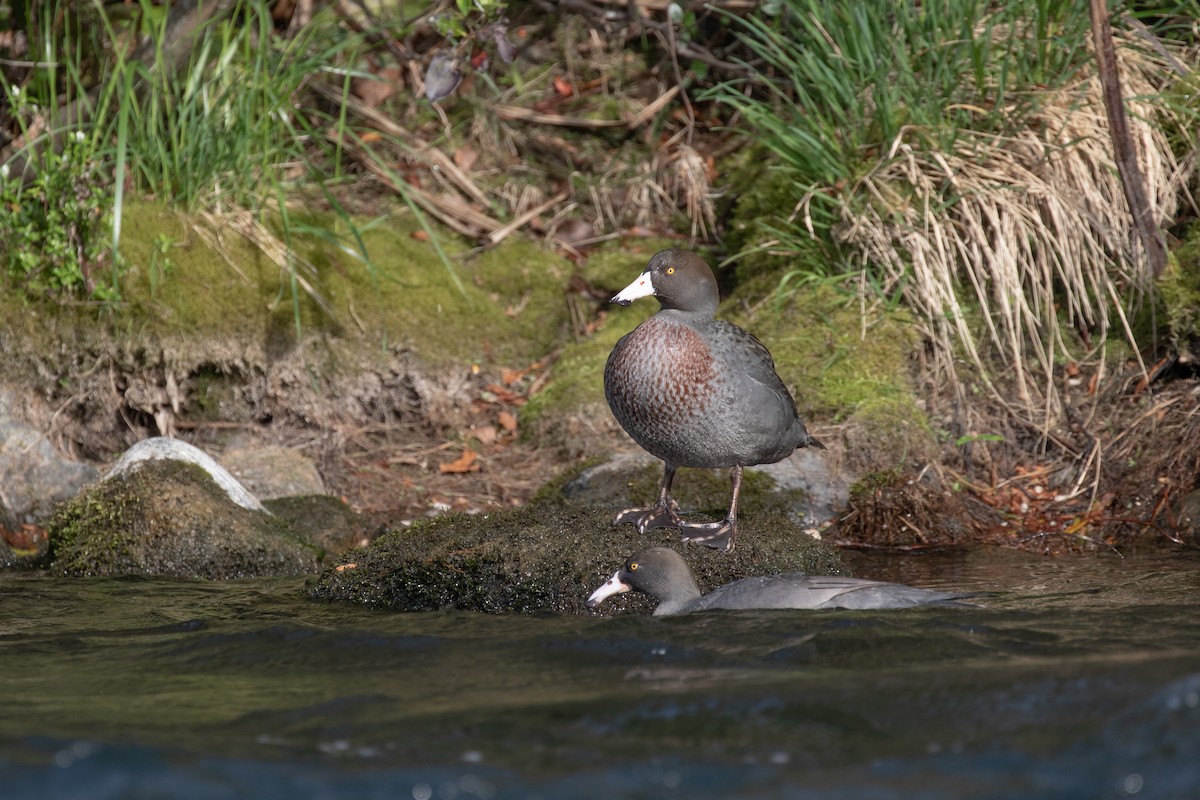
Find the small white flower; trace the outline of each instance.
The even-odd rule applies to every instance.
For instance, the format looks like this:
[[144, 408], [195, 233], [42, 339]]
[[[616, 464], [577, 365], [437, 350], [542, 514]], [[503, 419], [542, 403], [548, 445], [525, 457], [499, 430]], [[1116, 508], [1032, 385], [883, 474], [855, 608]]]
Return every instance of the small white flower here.
[[10, 168], [8, 164], [0, 165], [0, 179], [7, 179], [10, 172]]
[[83, 131], [75, 131], [75, 138], [77, 142], [81, 142], [85, 141], [86, 137]]
[[19, 86], [12, 85], [10, 90], [10, 94], [15, 98], [20, 96], [21, 91]]

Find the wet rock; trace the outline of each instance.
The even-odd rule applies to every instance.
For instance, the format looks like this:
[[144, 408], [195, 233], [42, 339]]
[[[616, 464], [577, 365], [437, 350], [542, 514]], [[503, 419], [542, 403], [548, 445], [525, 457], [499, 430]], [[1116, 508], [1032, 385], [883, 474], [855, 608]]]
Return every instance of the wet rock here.
[[96, 480], [100, 475], [93, 466], [72, 461], [59, 454], [42, 432], [30, 426], [13, 414], [11, 394], [0, 390], [0, 524], [11, 530], [22, 523], [40, 522], [48, 518], [59, 504], [75, 495], [81, 487]]
[[851, 481], [839, 471], [830, 469], [828, 458], [819, 451], [807, 448], [795, 452], [792, 456], [780, 462], [753, 467], [753, 471], [760, 471], [774, 480], [776, 493], [801, 493], [804, 499], [803, 513], [806, 524], [816, 526], [832, 520], [845, 505], [849, 497]]
[[266, 511], [247, 507], [246, 498], [258, 503], [226, 473], [218, 483], [208, 457], [179, 460], [148, 455], [170, 451], [174, 447], [160, 442], [142, 449], [142, 458], [123, 458], [102, 482], [86, 490], [65, 505], [49, 522], [51, 567], [54, 572], [75, 575], [107, 575], [138, 574], [220, 579], [256, 576], [297, 575], [317, 571], [319, 550], [299, 539], [284, 523]]
[[[566, 501], [583, 504], [610, 504], [615, 508], [627, 507], [634, 503], [633, 494], [644, 495], [647, 483], [654, 480], [653, 474], [661, 475], [661, 462], [644, 452], [631, 453], [619, 453], [606, 460], [582, 469], [544, 491], [543, 496], [549, 499], [557, 496]], [[682, 477], [677, 482], [682, 483]]]
[[[805, 527], [815, 527], [833, 518], [848, 496], [848, 486], [842, 478], [831, 476], [823, 464], [821, 455], [802, 450], [780, 463], [746, 468], [739, 503], [742, 510], [786, 515]], [[615, 509], [648, 504], [656, 498], [663, 471], [662, 462], [642, 452], [618, 454], [607, 460], [587, 467], [547, 487], [539, 496], [545, 499], [608, 506]], [[710, 512], [722, 518], [727, 510], [731, 491], [728, 470], [680, 469], [675, 479], [671, 494], [680, 504], [685, 517], [694, 510]]]
[[324, 482], [314, 463], [296, 448], [276, 446], [255, 446], [227, 450], [220, 458], [220, 463], [246, 488], [257, 498], [264, 501], [277, 498], [328, 494]]
[[[458, 514], [416, 523], [409, 528], [390, 531], [365, 548], [346, 553], [339, 563], [326, 569], [309, 591], [313, 599], [356, 602], [389, 609], [412, 611], [451, 608], [493, 612], [597, 614], [583, 605], [590, 592], [609, 578], [627, 556], [649, 545], [669, 545], [682, 553], [704, 590], [750, 575], [802, 570], [814, 574], [842, 574], [843, 568], [836, 552], [807, 535], [782, 513], [748, 513], [738, 519], [741, 529], [736, 552], [726, 556], [699, 545], [683, 545], [674, 530], [658, 530], [640, 534], [630, 525], [612, 527], [613, 509], [543, 501], [521, 508], [474, 516]], [[598, 609], [602, 615], [632, 611], [649, 614], [653, 602], [648, 597], [627, 592]]]

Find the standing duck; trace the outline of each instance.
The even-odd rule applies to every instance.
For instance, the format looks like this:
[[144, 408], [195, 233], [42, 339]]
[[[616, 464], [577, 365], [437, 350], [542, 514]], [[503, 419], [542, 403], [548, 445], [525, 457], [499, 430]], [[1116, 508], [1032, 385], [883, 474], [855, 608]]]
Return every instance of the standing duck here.
[[[623, 510], [613, 524], [634, 523], [640, 532], [657, 527], [680, 527], [684, 541], [695, 541], [726, 553], [733, 552], [737, 531], [737, 507], [744, 466], [779, 462], [801, 447], [826, 448], [806, 431], [791, 395], [776, 372], [770, 353], [758, 339], [737, 325], [714, 318], [719, 300], [716, 278], [706, 262], [690, 251], [670, 249], [657, 252], [637, 279], [611, 299], [624, 306], [641, 297], [655, 296], [662, 309], [617, 342], [606, 363], [605, 395], [616, 420], [639, 445], [665, 463], [658, 499], [652, 507]], [[731, 468], [732, 498], [726, 519], [712, 523], [685, 522], [677, 514], [678, 505], [669, 494], [677, 467]]]

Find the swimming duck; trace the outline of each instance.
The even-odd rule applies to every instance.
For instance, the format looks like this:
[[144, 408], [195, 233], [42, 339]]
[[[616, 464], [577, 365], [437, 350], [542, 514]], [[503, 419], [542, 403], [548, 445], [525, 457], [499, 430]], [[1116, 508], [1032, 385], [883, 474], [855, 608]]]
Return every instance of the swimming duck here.
[[810, 576], [800, 572], [745, 578], [726, 584], [703, 596], [691, 571], [682, 557], [672, 549], [654, 546], [629, 557], [624, 564], [608, 581], [589, 596], [585, 604], [594, 610], [609, 596], [632, 590], [642, 592], [658, 600], [653, 616], [675, 615], [714, 609], [895, 609], [930, 604], [963, 605], [955, 601], [970, 596], [884, 582], [837, 576]]

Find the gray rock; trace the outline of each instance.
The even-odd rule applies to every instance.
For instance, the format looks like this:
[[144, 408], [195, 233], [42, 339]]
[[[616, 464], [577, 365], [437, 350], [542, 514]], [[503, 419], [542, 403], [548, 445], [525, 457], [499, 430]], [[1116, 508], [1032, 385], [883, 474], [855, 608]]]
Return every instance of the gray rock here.
[[805, 517], [805, 524], [818, 525], [833, 519], [848, 502], [851, 481], [837, 470], [829, 468], [831, 459], [828, 454], [808, 449], [801, 449], [782, 461], [752, 468], [771, 476], [778, 491], [802, 490], [808, 501]]
[[[850, 483], [845, 476], [829, 471], [827, 454], [802, 448], [781, 462], [746, 468], [741, 507], [743, 511], [752, 508], [755, 503], [774, 512], [786, 513], [805, 527], [815, 527], [833, 519], [848, 500]], [[570, 502], [621, 508], [648, 502], [654, 498], [662, 472], [662, 462], [643, 453], [618, 453], [607, 460], [584, 469], [564, 483], [561, 489], [562, 498]], [[680, 469], [675, 479], [673, 494], [684, 509], [717, 508], [729, 498], [729, 470]], [[758, 487], [763, 490], [757, 493], [750, 487]]]
[[173, 461], [193, 464], [203, 469], [226, 494], [231, 501], [244, 508], [269, 514], [260, 501], [223, 467], [205, 452], [194, 446], [176, 439], [165, 437], [154, 437], [135, 443], [112, 467], [105, 476], [105, 480], [127, 476], [149, 461]]
[[640, 451], [615, 454], [607, 460], [584, 469], [565, 483], [560, 491], [564, 499], [578, 503], [609, 504], [615, 507], [629, 506], [635, 501], [630, 497], [629, 490], [635, 476], [640, 477], [648, 471], [661, 475], [661, 461], [646, 453]]
[[15, 415], [11, 395], [0, 390], [0, 523], [7, 515], [13, 524], [41, 522], [48, 518], [59, 504], [72, 497], [84, 486], [95, 481], [100, 476], [95, 467], [63, 458], [42, 432], [30, 426]]
[[220, 457], [220, 462], [236, 479], [259, 499], [265, 501], [279, 498], [327, 494], [326, 486], [314, 463], [298, 449], [278, 446], [260, 446], [228, 450]]

